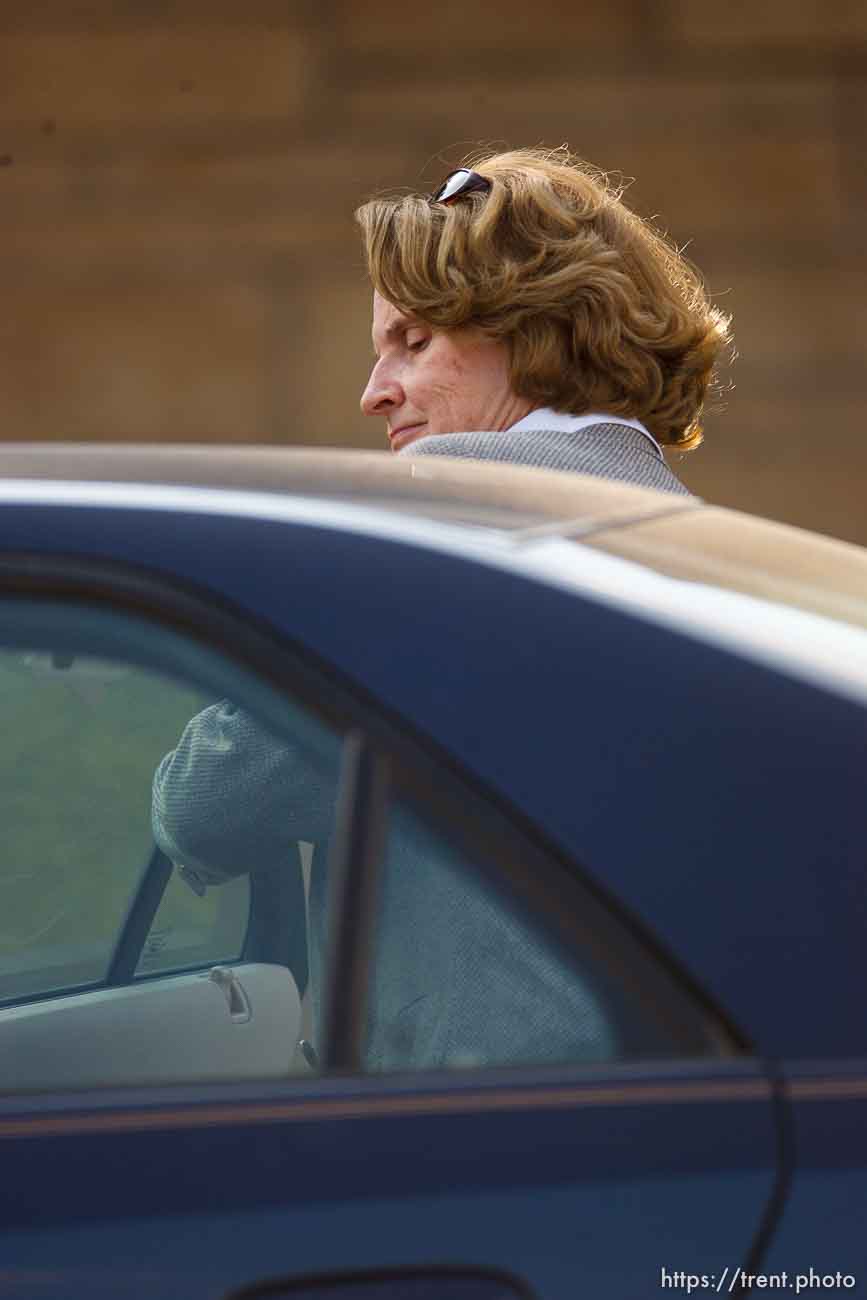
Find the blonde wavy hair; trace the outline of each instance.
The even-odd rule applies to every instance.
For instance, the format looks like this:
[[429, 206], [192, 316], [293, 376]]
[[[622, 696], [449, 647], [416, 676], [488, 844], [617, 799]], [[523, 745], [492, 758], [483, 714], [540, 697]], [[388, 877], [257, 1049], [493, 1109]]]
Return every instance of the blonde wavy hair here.
[[400, 310], [444, 330], [471, 325], [510, 347], [510, 381], [516, 396], [575, 415], [595, 411], [640, 419], [660, 442], [688, 451], [702, 441], [701, 419], [708, 387], [717, 385], [716, 362], [730, 341], [730, 318], [711, 304], [699, 274], [660, 231], [625, 207], [620, 190], [600, 171], [561, 148], [474, 154], [463, 163], [492, 181], [490, 193], [470, 193], [447, 205], [416, 195], [373, 199], [357, 208], [369, 276], [377, 292]]

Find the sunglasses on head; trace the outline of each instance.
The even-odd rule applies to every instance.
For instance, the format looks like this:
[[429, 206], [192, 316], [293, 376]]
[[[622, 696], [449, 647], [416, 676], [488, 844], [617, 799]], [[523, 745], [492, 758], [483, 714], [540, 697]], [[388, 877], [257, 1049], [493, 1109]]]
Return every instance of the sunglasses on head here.
[[467, 194], [479, 191], [489, 192], [492, 187], [492, 181], [467, 168], [461, 168], [449, 174], [437, 191], [430, 196], [430, 201], [448, 204]]

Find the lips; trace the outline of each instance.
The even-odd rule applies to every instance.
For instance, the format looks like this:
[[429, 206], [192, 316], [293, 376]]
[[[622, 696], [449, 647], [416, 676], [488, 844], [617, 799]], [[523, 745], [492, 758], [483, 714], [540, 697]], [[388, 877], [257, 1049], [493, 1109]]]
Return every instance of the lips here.
[[425, 429], [424, 422], [416, 424], [403, 426], [394, 431], [389, 430], [388, 435], [390, 442], [392, 451], [397, 451], [423, 434]]

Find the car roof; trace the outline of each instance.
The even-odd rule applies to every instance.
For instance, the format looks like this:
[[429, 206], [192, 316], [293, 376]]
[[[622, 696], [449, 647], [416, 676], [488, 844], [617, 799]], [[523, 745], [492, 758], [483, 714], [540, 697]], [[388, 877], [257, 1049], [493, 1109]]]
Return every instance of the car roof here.
[[[187, 444], [6, 444], [0, 456], [0, 477], [19, 479], [167, 484], [351, 499], [355, 502], [417, 513], [449, 521], [513, 530], [552, 522], [610, 518], [629, 508], [641, 514], [659, 509], [660, 494], [653, 490], [586, 476], [450, 458], [394, 456], [391, 452], [249, 445], [240, 446]], [[668, 504], [690, 504], [690, 497], [663, 496]]]
[[740, 592], [867, 628], [867, 550], [855, 545], [704, 502], [697, 498], [575, 473], [442, 457], [396, 457], [389, 452], [252, 445], [51, 443], [5, 443], [0, 456], [0, 478], [35, 482], [161, 484], [320, 498], [372, 506], [402, 514], [507, 533], [516, 545], [530, 545], [539, 538], [562, 537], [614, 554], [673, 577]]

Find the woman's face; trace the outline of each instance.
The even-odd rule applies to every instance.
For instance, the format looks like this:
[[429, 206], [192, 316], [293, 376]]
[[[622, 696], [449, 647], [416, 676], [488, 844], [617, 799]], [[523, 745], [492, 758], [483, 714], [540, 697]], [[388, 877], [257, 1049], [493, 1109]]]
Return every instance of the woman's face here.
[[509, 382], [508, 349], [505, 343], [491, 341], [470, 327], [448, 330], [439, 330], [408, 316], [374, 292], [372, 337], [376, 361], [360, 403], [363, 413], [385, 419], [392, 451], [397, 451], [420, 437], [466, 431], [498, 431], [507, 429], [530, 411], [531, 403], [514, 395]]

